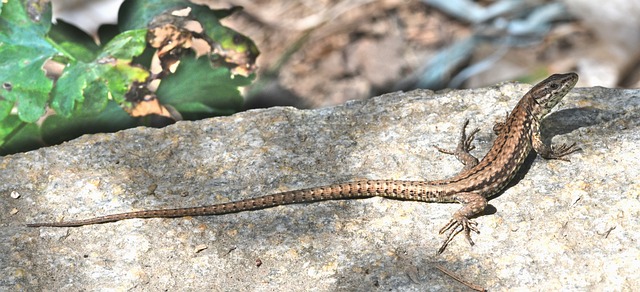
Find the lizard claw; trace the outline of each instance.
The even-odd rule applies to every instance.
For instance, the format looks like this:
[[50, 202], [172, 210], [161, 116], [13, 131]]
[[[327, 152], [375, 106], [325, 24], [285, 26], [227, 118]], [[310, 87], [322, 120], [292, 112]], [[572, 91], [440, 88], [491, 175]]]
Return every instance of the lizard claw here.
[[439, 151], [446, 154], [457, 155], [463, 153], [468, 153], [476, 148], [472, 143], [475, 138], [475, 135], [479, 132], [480, 128], [477, 128], [472, 131], [467, 136], [466, 132], [466, 128], [469, 124], [469, 120], [465, 120], [460, 135], [460, 139], [456, 149], [454, 150], [449, 150], [436, 146], [432, 146]]
[[555, 145], [551, 147], [551, 153], [548, 159], [555, 159], [570, 162], [570, 160], [563, 157], [574, 152], [581, 150], [581, 148], [580, 147], [576, 147], [576, 143], [575, 142], [570, 145], [567, 144]]
[[448, 231], [447, 238], [437, 252], [437, 255], [441, 254], [446, 248], [451, 241], [461, 232], [465, 231], [465, 236], [470, 245], [473, 247], [474, 243], [470, 235], [471, 231], [479, 234], [479, 230], [477, 228], [477, 222], [471, 220], [466, 217], [462, 216], [454, 216], [439, 232], [440, 235]]
[[464, 123], [461, 132], [460, 136], [460, 140], [457, 146], [456, 152], [461, 153], [459, 152], [468, 153], [472, 150], [476, 148], [475, 147], [472, 143], [474, 139], [476, 134], [478, 133], [480, 129], [479, 128], [473, 129], [469, 135], [466, 134], [466, 128], [469, 124], [469, 120], [467, 119]]
[[479, 131], [478, 127], [472, 131], [467, 135], [466, 128], [469, 124], [469, 120], [465, 120], [461, 130], [460, 137], [459, 141], [455, 150], [449, 150], [441, 148], [437, 146], [432, 146], [440, 152], [447, 154], [453, 155], [461, 162], [465, 165], [463, 171], [469, 169], [478, 164], [479, 160], [470, 153], [470, 151], [475, 149], [475, 146], [471, 144], [475, 138], [475, 136]]

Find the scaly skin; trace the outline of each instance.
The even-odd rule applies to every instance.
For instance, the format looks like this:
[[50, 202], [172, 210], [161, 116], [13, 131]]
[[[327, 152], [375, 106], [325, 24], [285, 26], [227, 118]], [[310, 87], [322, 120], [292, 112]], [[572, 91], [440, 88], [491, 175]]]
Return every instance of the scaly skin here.
[[563, 157], [580, 149], [575, 144], [552, 147], [542, 143], [539, 129], [542, 118], [571, 90], [578, 80], [578, 75], [574, 73], [552, 75], [535, 86], [525, 94], [503, 123], [497, 123], [494, 129], [497, 137], [488, 153], [479, 161], [468, 152], [474, 148], [471, 144], [477, 129], [467, 136], [465, 131], [468, 121], [464, 123], [459, 144], [456, 150], [450, 151], [438, 148], [442, 152], [454, 155], [466, 166], [458, 175], [447, 179], [431, 181], [369, 180], [349, 182], [273, 194], [232, 202], [197, 207], [136, 211], [66, 222], [50, 222], [26, 224], [30, 227], [72, 227], [111, 222], [133, 218], [147, 218], [219, 215], [260, 209], [289, 204], [314, 202], [326, 200], [366, 198], [375, 196], [396, 199], [431, 202], [458, 202], [463, 206], [454, 213], [452, 219], [440, 230], [440, 234], [447, 232], [447, 237], [437, 253], [441, 254], [457, 234], [464, 232], [469, 243], [473, 245], [470, 234], [471, 230], [478, 234], [477, 223], [469, 219], [484, 210], [487, 204], [487, 199], [503, 189], [513, 178], [532, 149], [545, 159], [557, 159], [569, 161]]

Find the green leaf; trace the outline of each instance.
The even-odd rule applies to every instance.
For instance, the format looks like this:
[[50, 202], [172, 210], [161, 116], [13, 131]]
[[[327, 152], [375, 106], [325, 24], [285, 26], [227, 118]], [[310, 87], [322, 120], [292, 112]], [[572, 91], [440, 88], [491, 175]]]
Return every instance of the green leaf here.
[[227, 42], [222, 39], [228, 39], [238, 32], [225, 27], [220, 23], [220, 19], [242, 9], [238, 7], [234, 7], [230, 9], [222, 10], [212, 10], [205, 6], [198, 6], [194, 5], [191, 12], [197, 21], [201, 23], [208, 36], [213, 40], [220, 43]]
[[[13, 107], [13, 102], [0, 98], [0, 121], [3, 121], [10, 113]], [[0, 131], [2, 131], [2, 127], [0, 127]], [[2, 124], [3, 126], [5, 125], [3, 124]], [[1, 142], [0, 144], [1, 146]]]
[[247, 76], [255, 70], [255, 61], [259, 53], [257, 46], [247, 37], [231, 29], [224, 26], [218, 20], [240, 9], [238, 6], [227, 10], [211, 10], [204, 6], [198, 6], [193, 8], [192, 14], [203, 26], [204, 32], [212, 43], [211, 45], [215, 48], [211, 56], [218, 66], [225, 66], [232, 70], [233, 74], [240, 74]]
[[246, 77], [237, 75], [233, 77], [228, 69], [223, 67], [213, 68], [207, 58], [196, 59], [191, 55], [183, 57], [175, 73], [163, 79], [157, 91], [158, 98], [162, 104], [169, 104], [179, 111], [186, 119], [199, 118], [205, 116], [224, 115], [236, 112], [242, 107], [243, 99], [237, 87], [249, 85], [254, 76]]
[[104, 109], [110, 95], [116, 102], [121, 103], [125, 101], [125, 95], [129, 88], [129, 86], [135, 82], [141, 83], [145, 81], [149, 73], [145, 69], [123, 62], [114, 60], [114, 62], [108, 63], [78, 63], [73, 65], [61, 75], [57, 82], [53, 95], [51, 106], [58, 114], [64, 117], [70, 117], [75, 110], [80, 115], [93, 115], [98, 113]]
[[[32, 123], [38, 120], [44, 113], [48, 95], [53, 85], [53, 81], [46, 77], [42, 65], [57, 52], [53, 46], [45, 40], [45, 35], [51, 25], [51, 11], [49, 2], [42, 7], [35, 1], [25, 1], [11, 0], [5, 4], [0, 15], [0, 82], [3, 86], [0, 90], [0, 96], [7, 101], [18, 104], [18, 116], [23, 121]], [[0, 108], [7, 108], [6, 102]]]
[[59, 49], [63, 50], [67, 55], [84, 62], [89, 62], [96, 58], [97, 53], [100, 49], [98, 45], [95, 42], [93, 38], [78, 28], [62, 20], [58, 19], [56, 24], [52, 26], [48, 34], [49, 39], [57, 45]]
[[2, 127], [0, 127], [0, 145], [4, 145], [8, 140], [10, 140], [14, 133], [19, 130], [20, 127], [22, 127], [27, 124], [23, 122], [16, 116], [13, 115], [6, 117], [2, 123]]
[[120, 8], [118, 18], [118, 25], [121, 31], [124, 31], [138, 29], [146, 29], [150, 21], [156, 17], [169, 9], [174, 8], [178, 9], [187, 7], [192, 4], [184, 0], [125, 0]]
[[[192, 9], [192, 13], [196, 13], [196, 19], [202, 22], [210, 22], [208, 26], [215, 26], [220, 25], [219, 20], [232, 14], [242, 8], [238, 6], [229, 9], [213, 10], [207, 6], [195, 4], [185, 0], [125, 0], [121, 6], [118, 17], [118, 25], [122, 31], [145, 28], [147, 28], [150, 22], [159, 15], [165, 13], [170, 9], [175, 10], [183, 9], [189, 7]], [[206, 17], [201, 18], [202, 15]]]
[[[218, 20], [232, 13], [235, 9], [210, 11], [206, 6], [195, 5], [185, 0], [126, 0], [120, 10], [118, 26], [104, 26], [99, 33], [102, 46], [97, 45], [92, 37], [62, 21], [52, 27], [50, 4], [46, 1], [16, 0], [0, 0], [0, 155], [25, 150], [74, 138], [85, 133], [110, 132], [142, 124], [146, 119], [149, 123], [154, 117], [133, 118], [123, 110], [122, 106], [132, 106], [125, 96], [133, 84], [145, 84], [150, 73], [143, 65], [149, 65], [154, 50], [146, 46], [147, 25], [159, 16], [167, 17], [166, 12], [190, 7], [192, 14], [187, 17], [201, 22], [207, 35], [206, 39], [215, 49], [215, 55], [196, 60], [191, 51], [186, 55], [175, 55], [181, 59], [177, 71], [163, 78], [156, 93], [161, 103], [178, 110], [185, 117], [191, 119], [234, 113], [240, 110], [243, 100], [238, 88], [249, 84], [254, 76], [244, 77], [229, 71], [239, 68], [251, 68], [258, 52], [253, 43], [234, 31], [222, 26]], [[64, 70], [55, 83], [46, 76], [42, 67], [49, 59], [65, 65]], [[47, 104], [56, 114], [44, 116]]]
[[[135, 30], [122, 33], [113, 38], [103, 49], [97, 60], [90, 62], [77, 62], [71, 63], [59, 78], [53, 91], [51, 106], [58, 114], [64, 117], [70, 117], [74, 110], [81, 112], [85, 115], [93, 115], [105, 109], [109, 96], [119, 103], [123, 102], [130, 85], [136, 82], [143, 83], [149, 75], [147, 70], [138, 66], [129, 64], [129, 60], [143, 52], [146, 46], [146, 30]], [[76, 104], [82, 104], [76, 108]]]
[[118, 62], [113, 66], [102, 66], [103, 70], [100, 75], [105, 79], [107, 87], [114, 101], [121, 103], [125, 101], [125, 95], [133, 83], [143, 83], [149, 75], [149, 72], [143, 68], [122, 62]]
[[146, 47], [146, 39], [147, 29], [138, 29], [123, 32], [119, 34], [106, 44], [99, 58], [103, 58], [111, 56], [118, 59], [130, 61], [134, 57], [140, 55]]
[[78, 65], [69, 67], [68, 69], [64, 71], [57, 81], [53, 92], [53, 96], [51, 104], [52, 109], [58, 114], [66, 117], [70, 116], [74, 108], [75, 103], [84, 101], [83, 91], [87, 84], [87, 76], [89, 69], [79, 64]]
[[98, 29], [98, 36], [101, 44], [105, 44], [112, 40], [115, 37], [120, 33], [120, 31], [117, 25], [113, 24], [103, 24], [105, 25], [101, 25]]
[[4, 155], [24, 151], [34, 150], [45, 145], [40, 138], [40, 129], [37, 124], [28, 124], [20, 120], [19, 116], [11, 115], [4, 120], [0, 129], [0, 155]]

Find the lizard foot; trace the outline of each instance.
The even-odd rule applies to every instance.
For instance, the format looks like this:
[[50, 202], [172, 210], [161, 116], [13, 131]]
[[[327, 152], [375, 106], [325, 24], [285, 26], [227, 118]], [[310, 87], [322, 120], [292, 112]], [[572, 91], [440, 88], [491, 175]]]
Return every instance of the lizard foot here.
[[443, 244], [438, 250], [436, 254], [438, 255], [442, 253], [446, 248], [451, 241], [461, 232], [465, 231], [465, 236], [470, 245], [475, 245], [470, 235], [471, 230], [472, 231], [479, 234], [479, 230], [477, 228], [477, 222], [471, 220], [466, 217], [462, 216], [454, 216], [439, 232], [440, 235], [448, 231], [447, 237]]
[[475, 147], [472, 143], [476, 135], [479, 131], [478, 127], [472, 131], [467, 135], [466, 128], [470, 122], [467, 118], [464, 123], [461, 130], [460, 137], [459, 141], [455, 150], [448, 150], [434, 145], [433, 147], [437, 149], [440, 152], [447, 154], [454, 155], [464, 166], [463, 171], [469, 169], [478, 164], [479, 160], [470, 153], [470, 151], [475, 149]]
[[439, 151], [446, 154], [455, 155], [459, 155], [462, 153], [469, 153], [470, 151], [475, 149], [475, 147], [472, 143], [474, 139], [476, 134], [479, 132], [479, 128], [474, 129], [470, 134], [466, 135], [466, 128], [469, 123], [468, 118], [463, 124], [462, 129], [460, 135], [460, 139], [456, 149], [454, 150], [449, 150], [436, 146], [432, 146]]
[[574, 143], [570, 145], [564, 144], [551, 146], [551, 153], [547, 159], [555, 159], [570, 162], [569, 159], [563, 157], [567, 155], [575, 152], [581, 150], [581, 148], [577, 147], [576, 148], [576, 143]]

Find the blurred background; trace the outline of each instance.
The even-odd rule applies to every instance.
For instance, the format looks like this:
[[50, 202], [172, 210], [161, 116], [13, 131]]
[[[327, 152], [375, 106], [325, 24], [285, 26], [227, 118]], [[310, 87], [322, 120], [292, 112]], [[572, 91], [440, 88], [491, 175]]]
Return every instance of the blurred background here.
[[[246, 108], [288, 105], [304, 108], [315, 108], [336, 105], [352, 99], [363, 99], [393, 91], [415, 89], [472, 88], [493, 85], [502, 81], [513, 80], [534, 83], [551, 74], [576, 71], [581, 77], [578, 87], [594, 86], [635, 88], [640, 87], [640, 0], [612, 0], [604, 1], [582, 0], [547, 1], [541, 0], [379, 0], [315, 0], [256, 0], [210, 1], [192, 1], [220, 9], [241, 5], [243, 10], [223, 20], [223, 24], [251, 38], [261, 51], [258, 61], [258, 79], [249, 88], [245, 88]], [[122, 0], [53, 0], [54, 18], [62, 18], [93, 35], [100, 24], [116, 22], [118, 8]]]

